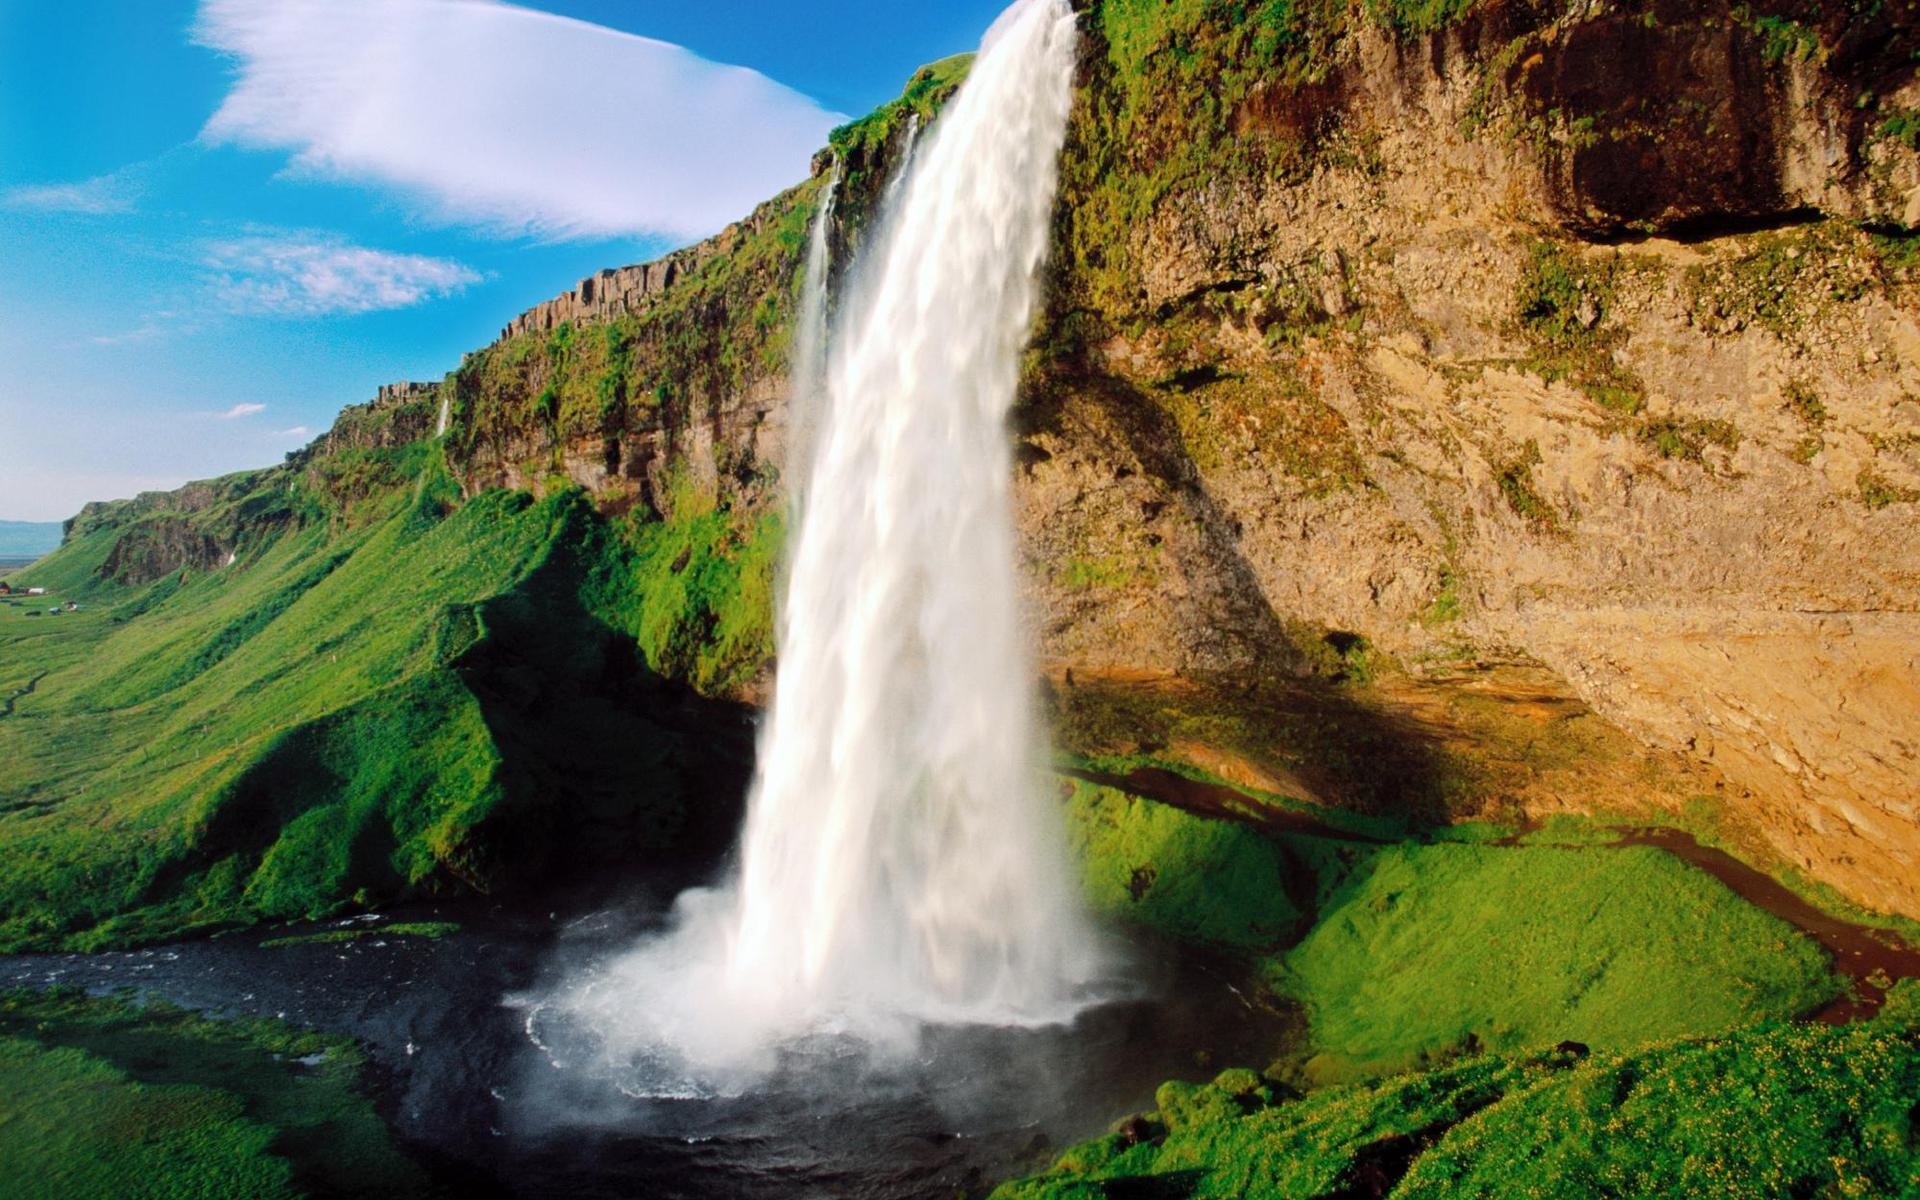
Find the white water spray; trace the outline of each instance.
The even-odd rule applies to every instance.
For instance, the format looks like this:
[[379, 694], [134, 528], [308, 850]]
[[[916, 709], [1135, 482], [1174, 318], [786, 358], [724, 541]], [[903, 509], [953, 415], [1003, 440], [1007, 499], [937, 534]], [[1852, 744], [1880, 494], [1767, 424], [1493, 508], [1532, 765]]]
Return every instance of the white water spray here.
[[435, 438], [444, 437], [447, 431], [450, 412], [450, 397], [443, 396], [440, 407], [436, 427]]
[[759, 1064], [786, 1037], [825, 1030], [898, 1047], [924, 1022], [1032, 1023], [1063, 1019], [1085, 1004], [1101, 957], [1080, 912], [1044, 776], [1033, 698], [1035, 675], [1023, 630], [1010, 502], [1011, 440], [1006, 426], [1046, 248], [1074, 64], [1074, 19], [1065, 0], [1018, 0], [993, 26], [967, 81], [936, 124], [861, 259], [840, 309], [781, 614], [779, 668], [734, 885], [682, 896], [676, 929], [576, 991], [567, 1008], [595, 1020], [613, 1048], [701, 1078]]

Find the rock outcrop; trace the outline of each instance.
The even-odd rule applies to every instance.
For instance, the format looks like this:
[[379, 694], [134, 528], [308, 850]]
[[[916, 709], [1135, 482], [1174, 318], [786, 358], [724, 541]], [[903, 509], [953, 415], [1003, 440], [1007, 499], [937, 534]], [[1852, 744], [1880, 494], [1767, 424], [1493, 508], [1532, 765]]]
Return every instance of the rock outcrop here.
[[[1683, 752], [1708, 770], [1695, 785], [1776, 855], [1871, 906], [1920, 913], [1920, 712], [1914, 684], [1920, 660], [1920, 276], [1920, 242], [1901, 227], [1920, 169], [1912, 144], [1883, 133], [1914, 99], [1911, 32], [1862, 48], [1858, 28], [1790, 27], [1810, 48], [1778, 53], [1742, 9], [1624, 4], [1528, 27], [1525, 5], [1488, 5], [1462, 25], [1421, 39], [1362, 32], [1317, 84], [1255, 87], [1211, 157], [1221, 168], [1171, 185], [1098, 262], [1083, 252], [1060, 281], [1062, 319], [1097, 331], [1042, 374], [1031, 413], [1022, 513], [1050, 655], [1080, 672], [1260, 674], [1301, 664], [1300, 625], [1354, 633], [1419, 674], [1462, 660], [1518, 654], [1549, 666], [1579, 698], [1653, 746]], [[1068, 156], [1101, 154], [1090, 119]], [[1136, 149], [1126, 161], [1143, 175], [1162, 165]]]
[[[1235, 23], [1220, 5], [1088, 0], [1079, 102], [1065, 157], [1050, 303], [1028, 360], [1016, 500], [1041, 645], [1070, 737], [1145, 750], [1323, 803], [1521, 816], [1563, 810], [1684, 810], [1772, 865], [1787, 864], [1874, 908], [1920, 916], [1920, 245], [1920, 104], [1913, 0], [1871, 6], [1623, 0], [1355, 6], [1331, 23], [1309, 5], [1265, 6]], [[318, 450], [397, 454], [449, 413], [445, 458], [461, 490], [587, 488], [603, 514], [768, 510], [779, 498], [790, 333], [805, 235], [832, 159], [810, 179], [713, 240], [645, 265], [601, 273], [518, 318], [441, 385], [405, 385], [347, 413]], [[842, 264], [869, 222], [910, 116], [933, 111], [903, 103], [835, 138], [846, 174], [834, 244]], [[940, 96], [958, 77], [936, 72], [915, 83]]]
[[[1342, 671], [1343, 646], [1369, 648], [1399, 665], [1398, 705], [1433, 715], [1421, 684], [1487, 663], [1535, 662], [1560, 683], [1539, 712], [1591, 706], [1678, 771], [1643, 797], [1675, 808], [1702, 794], [1763, 848], [1870, 905], [1920, 914], [1920, 815], [1915, 809], [1920, 588], [1920, 340], [1912, 237], [1920, 162], [1900, 120], [1917, 98], [1904, 4], [1872, 16], [1687, 4], [1482, 5], [1431, 33], [1358, 24], [1259, 66], [1259, 40], [1214, 18], [1112, 0], [1088, 6], [1084, 93], [1067, 156], [1053, 306], [1029, 374], [1019, 506], [1045, 655], [1058, 679], [1283, 679]], [[753, 321], [790, 301], [797, 245], [819, 178], [723, 237], [653, 265], [600, 275], [516, 322], [474, 365], [487, 371], [522, 356], [455, 455], [468, 489], [577, 482], [617, 507], [663, 504], [669, 474], [737, 504], [768, 504], [781, 456], [782, 357]], [[568, 324], [630, 320], [618, 412], [569, 426], [572, 348], [515, 350]], [[1577, 781], [1532, 788], [1516, 772], [1497, 801], [1579, 808]], [[771, 257], [741, 254], [778, 225], [790, 243]], [[1175, 52], [1219, 71], [1161, 69]], [[527, 401], [545, 396], [550, 416], [526, 420]]]

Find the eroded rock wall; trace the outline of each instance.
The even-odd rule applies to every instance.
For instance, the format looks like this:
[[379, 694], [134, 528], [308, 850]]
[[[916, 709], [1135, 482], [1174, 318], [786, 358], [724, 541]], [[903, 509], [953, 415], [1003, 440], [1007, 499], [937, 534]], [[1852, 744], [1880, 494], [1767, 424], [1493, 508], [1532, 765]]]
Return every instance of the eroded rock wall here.
[[1228, 120], [1221, 171], [1167, 188], [1126, 236], [1125, 304], [1083, 321], [1095, 291], [1064, 277], [1058, 318], [1094, 330], [1038, 373], [1022, 487], [1022, 521], [1050, 657], [1083, 673], [1297, 670], [1304, 631], [1326, 626], [1360, 635], [1418, 673], [1514, 651], [1547, 665], [1598, 711], [1654, 746], [1683, 751], [1726, 780], [1725, 807], [1783, 857], [1872, 906], [1920, 913], [1920, 674], [1920, 336], [1915, 241], [1902, 228], [1918, 182], [1912, 147], [1877, 132], [1912, 92], [1911, 70], [1873, 74], [1885, 107], [1859, 104], [1866, 67], [1838, 63], [1839, 50], [1778, 54], [1727, 8], [1640, 6], [1527, 27], [1518, 6], [1491, 6], [1462, 26], [1419, 40], [1365, 32], [1310, 86], [1261, 85]]
[[[1914, 5], [1487, 2], [1435, 28], [1367, 15], [1407, 6], [1349, 7], [1311, 27], [1256, 30], [1201, 4], [1088, 2], [1081, 96], [1066, 158], [1051, 304], [1028, 360], [1017, 503], [1043, 652], [1056, 680], [1199, 680], [1250, 712], [1290, 679], [1344, 680], [1345, 693], [1288, 693], [1296, 729], [1315, 702], [1378, 710], [1410, 738], [1443, 741], [1479, 696], [1512, 699], [1522, 742], [1478, 786], [1523, 809], [1686, 804], [1704, 794], [1766, 850], [1870, 905], [1920, 916], [1919, 710], [1914, 681], [1920, 645], [1920, 241], [1920, 86], [1914, 82]], [[806, 224], [825, 184], [826, 158], [814, 178], [718, 240], [656, 265], [601, 275], [519, 320], [452, 378], [449, 459], [466, 491], [582, 485], [609, 511], [670, 509], [678, 487], [748, 509], [778, 502], [790, 327]], [[1342, 804], [1341, 772], [1295, 760], [1235, 767]], [[1596, 712], [1644, 751], [1544, 751]], [[877, 189], [901, 130], [888, 125], [860, 144], [862, 187]], [[1228, 762], [1220, 745], [1183, 735], [1179, 755]]]

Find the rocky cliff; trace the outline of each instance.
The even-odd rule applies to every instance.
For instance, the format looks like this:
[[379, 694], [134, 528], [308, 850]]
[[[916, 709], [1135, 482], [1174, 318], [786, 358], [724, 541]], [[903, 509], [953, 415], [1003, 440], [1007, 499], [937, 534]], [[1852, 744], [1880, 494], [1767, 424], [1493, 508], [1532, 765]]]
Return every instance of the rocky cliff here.
[[[1920, 913], [1920, 819], [1914, 793], [1920, 581], [1920, 325], [1914, 316], [1920, 186], [1911, 7], [1635, 3], [1312, 6], [1254, 11], [1110, 0], [1086, 6], [1082, 95], [1065, 164], [1051, 307], [1029, 365], [1019, 506], [1044, 647], [1070, 735], [1226, 765], [1330, 802], [1476, 809], [1715, 805], [1736, 835], [1871, 905]], [[744, 511], [772, 504], [781, 456], [783, 373], [799, 253], [831, 156], [813, 179], [714, 241], [653, 266], [604, 274], [518, 320], [454, 376], [453, 465], [467, 490], [580, 484], [608, 508], [666, 510], [670, 476]], [[1396, 781], [1328, 761], [1331, 749], [1270, 720], [1281, 710], [1354, 716], [1375, 743], [1439, 764]], [[912, 117], [938, 105], [929, 75], [921, 95], [839, 136], [840, 161], [870, 198]], [[1638, 749], [1563, 746], [1592, 716]], [[849, 215], [835, 232], [843, 262], [862, 221]], [[1157, 697], [1153, 721], [1114, 688]]]
[[[1228, 5], [1099, 0], [1084, 5], [1080, 91], [1064, 165], [1048, 308], [1026, 365], [1017, 496], [1034, 610], [1066, 748], [1180, 761], [1241, 783], [1334, 806], [1400, 810], [1425, 819], [1580, 811], [1665, 813], [1873, 907], [1920, 916], [1920, 617], [1920, 237], [1920, 105], [1913, 0], [1864, 4], [1475, 0]], [[808, 224], [834, 169], [843, 187], [832, 238], [841, 268], [862, 239], [911, 128], [929, 122], [966, 70], [959, 59], [921, 71], [900, 101], [839, 132], [811, 178], [712, 240], [651, 264], [604, 272], [517, 319], [441, 384], [385, 391], [293, 462], [302, 503], [237, 521], [218, 552], [261, 521], [340, 521], [442, 460], [465, 501], [506, 487], [548, 494], [581, 487], [636, 556], [630, 629], [648, 668], [711, 692], [752, 699], [765, 687], [789, 346]], [[208, 502], [191, 490], [77, 517], [74, 532]]]

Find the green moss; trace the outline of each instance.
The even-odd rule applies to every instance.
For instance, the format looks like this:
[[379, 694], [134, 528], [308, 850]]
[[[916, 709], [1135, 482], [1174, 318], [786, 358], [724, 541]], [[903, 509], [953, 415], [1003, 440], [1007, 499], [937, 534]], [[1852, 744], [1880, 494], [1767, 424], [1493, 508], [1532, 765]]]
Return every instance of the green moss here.
[[295, 1197], [290, 1164], [270, 1153], [276, 1131], [245, 1116], [244, 1105], [232, 1095], [204, 1088], [143, 1086], [106, 1063], [75, 1049], [48, 1049], [25, 1040], [0, 1036], [0, 1159], [5, 1162], [9, 1195], [24, 1200], [79, 1200], [83, 1197], [139, 1195], [164, 1200]]
[[1197, 337], [1191, 353], [1201, 363], [1162, 382], [1156, 400], [1174, 419], [1187, 454], [1204, 471], [1268, 469], [1308, 498], [1322, 498], [1367, 487], [1369, 478], [1356, 438], [1345, 417], [1313, 392], [1297, 372], [1284, 366], [1265, 367], [1223, 376], [1211, 364], [1215, 357], [1210, 344]]
[[1166, 1194], [1193, 1198], [1238, 1197], [1265, 1200], [1301, 1200], [1338, 1195], [1370, 1148], [1446, 1127], [1546, 1075], [1544, 1065], [1488, 1060], [1363, 1088], [1333, 1088], [1303, 1098], [1263, 1101], [1257, 1093], [1235, 1093], [1219, 1086], [1169, 1085], [1159, 1097], [1175, 1106], [1164, 1138], [1130, 1146], [1117, 1134], [1069, 1150], [1043, 1175], [1005, 1185], [994, 1193], [995, 1200], [1048, 1200]]
[[1191, 816], [1175, 809], [1080, 780], [1072, 780], [1068, 811], [1071, 845], [1081, 867], [1085, 895], [1092, 910], [1183, 940], [1219, 947], [1257, 949], [1273, 947], [1286, 939], [1302, 916], [1287, 896], [1289, 865], [1282, 849], [1245, 826]]
[[1638, 415], [1645, 403], [1645, 390], [1638, 378], [1618, 363], [1614, 352], [1624, 339], [1623, 331], [1606, 323], [1622, 278], [1635, 268], [1620, 256], [1596, 262], [1585, 260], [1558, 243], [1536, 238], [1527, 244], [1527, 256], [1514, 303], [1518, 324], [1535, 348], [1519, 365], [1550, 383], [1565, 381], [1585, 392], [1596, 404], [1624, 416]]
[[686, 680], [705, 693], [728, 693], [745, 685], [763, 670], [773, 654], [774, 588], [785, 530], [782, 510], [735, 510], [723, 505], [682, 472], [669, 479], [664, 519], [631, 521], [620, 527], [624, 555], [617, 570], [603, 580], [596, 596], [609, 621], [634, 637], [645, 660], [657, 672]]
[[1883, 121], [1876, 131], [1881, 138], [1900, 143], [1910, 149], [1920, 150], [1920, 111], [1908, 109], [1894, 109]]
[[1850, 303], [1871, 292], [1884, 292], [1889, 285], [1864, 250], [1872, 249], [1872, 237], [1847, 224], [1831, 221], [1784, 230], [1754, 234], [1737, 241], [1738, 253], [1689, 268], [1685, 278], [1693, 297], [1694, 322], [1707, 330], [1735, 331], [1753, 324], [1784, 338], [1796, 335], [1805, 322], [1834, 305]]
[[[501, 882], [540, 870], [548, 855], [620, 857], [665, 850], [681, 838], [687, 815], [677, 784], [686, 754], [640, 700], [655, 683], [618, 664], [636, 656], [616, 621], [635, 601], [608, 588], [632, 556], [576, 492], [534, 503], [522, 494], [490, 493], [447, 512], [443, 469], [431, 455], [417, 478], [367, 498], [366, 522], [255, 527], [243, 557], [223, 570], [131, 589], [71, 569], [99, 562], [103, 525], [39, 567], [48, 577], [79, 578], [88, 606], [72, 618], [0, 627], [0, 685], [9, 695], [34, 682], [0, 732], [0, 945], [95, 948], [256, 921], [324, 917], [350, 905]], [[764, 550], [765, 569], [729, 577], [744, 599], [695, 657], [720, 673], [763, 642], [772, 550]], [[302, 475], [283, 472], [267, 485], [279, 490]]]
[[1622, 1055], [1551, 1053], [1529, 1058], [1486, 1058], [1365, 1086], [1328, 1088], [1297, 1099], [1185, 1085], [1165, 1092], [1178, 1117], [1161, 1123], [1166, 1136], [1132, 1145], [1118, 1133], [1071, 1148], [1043, 1175], [1002, 1186], [996, 1200], [1050, 1200], [1151, 1195], [1258, 1200], [1389, 1194], [1399, 1200], [1560, 1196], [1681, 1196], [1733, 1200], [1811, 1196], [1905, 1196], [1920, 1184], [1920, 1152], [1913, 1135], [1912, 1097], [1920, 1091], [1920, 1035], [1885, 1021], [1851, 1028], [1763, 1026], [1721, 1038], [1665, 1044]]
[[435, 939], [457, 933], [461, 927], [457, 922], [401, 922], [380, 926], [363, 925], [308, 934], [279, 937], [263, 940], [258, 944], [263, 948], [277, 948], [290, 946], [343, 944], [367, 938], [412, 937]]
[[1920, 490], [1901, 486], [1891, 482], [1868, 466], [1862, 468], [1856, 479], [1860, 500], [1871, 510], [1879, 510], [1894, 504], [1907, 504], [1920, 502]]
[[1150, 561], [1140, 555], [1074, 555], [1063, 560], [1055, 571], [1055, 577], [1062, 587], [1077, 590], [1113, 590], [1152, 582], [1158, 576]]
[[1728, 453], [1737, 450], [1740, 440], [1739, 432], [1732, 423], [1723, 419], [1706, 420], [1667, 417], [1646, 421], [1641, 428], [1641, 436], [1663, 457], [1695, 462], [1702, 462], [1708, 447], [1716, 447]]
[[1839, 993], [1820, 948], [1783, 922], [1747, 905], [1711, 877], [1661, 851], [1644, 848], [1577, 849], [1435, 844], [1399, 846], [1368, 854], [1354, 863], [1323, 901], [1315, 926], [1272, 976], [1276, 986], [1305, 1003], [1318, 1056], [1308, 1073], [1322, 1079], [1391, 1070], [1470, 1049], [1517, 1050], [1573, 1039], [1598, 1047], [1626, 1048], [1659, 1038], [1714, 1032], [1809, 1011]]
[[1458, 571], [1449, 563], [1442, 566], [1439, 589], [1421, 615], [1422, 624], [1430, 628], [1451, 623], [1458, 620], [1462, 612], [1462, 601], [1460, 593], [1461, 581]]
[[1770, 1027], [1700, 1043], [1655, 1047], [1624, 1057], [1603, 1056], [1489, 1107], [1456, 1127], [1415, 1163], [1394, 1195], [1403, 1199], [1536, 1196], [1540, 1179], [1552, 1179], [1565, 1194], [1664, 1195], [1743, 1200], [1752, 1197], [1909, 1195], [1920, 1182], [1920, 1161], [1913, 1138], [1912, 1097], [1920, 1092], [1920, 1038], [1877, 1024], [1850, 1028]]
[[142, 1007], [120, 1000], [90, 1000], [79, 992], [57, 991], [0, 993], [0, 1161], [6, 1164], [8, 1196], [69, 1200], [91, 1196], [151, 1196], [191, 1200], [312, 1195], [417, 1197], [435, 1195], [422, 1170], [397, 1151], [365, 1092], [367, 1063], [350, 1040], [301, 1032], [267, 1021], [213, 1021], [161, 1005]]
[[1820, 55], [1823, 49], [1818, 31], [1791, 17], [1772, 13], [1755, 13], [1749, 5], [1738, 5], [1733, 10], [1734, 19], [1743, 24], [1759, 37], [1763, 56], [1774, 61], [1813, 59]]
[[1538, 492], [1532, 479], [1532, 468], [1542, 460], [1536, 441], [1528, 440], [1521, 454], [1498, 466], [1496, 480], [1503, 497], [1512, 511], [1539, 530], [1549, 533], [1557, 532], [1560, 526], [1560, 515]]

